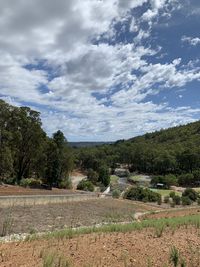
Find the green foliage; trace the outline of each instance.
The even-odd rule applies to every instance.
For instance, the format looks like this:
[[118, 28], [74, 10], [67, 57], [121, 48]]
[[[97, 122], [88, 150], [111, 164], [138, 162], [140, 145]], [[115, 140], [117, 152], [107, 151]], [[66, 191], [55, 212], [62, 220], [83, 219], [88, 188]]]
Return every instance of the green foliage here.
[[175, 196], [177, 194], [173, 191], [171, 191], [169, 195], [171, 199], [172, 197], [172, 200]]
[[30, 178], [24, 178], [20, 181], [20, 185], [24, 187], [28, 187], [39, 188], [41, 186], [42, 182], [40, 179]]
[[192, 201], [196, 201], [198, 197], [198, 193], [193, 189], [192, 188], [189, 188], [185, 189], [185, 190], [182, 195], [183, 197], [187, 197]]
[[87, 177], [89, 181], [90, 180], [93, 184], [96, 184], [98, 182], [99, 176], [97, 172], [91, 169], [89, 169], [87, 173]]
[[193, 204], [192, 203], [192, 201], [189, 197], [185, 196], [182, 196], [181, 200], [182, 202], [183, 207], [184, 206]]
[[119, 189], [115, 189], [114, 191], [113, 189], [112, 196], [114, 198], [119, 198], [121, 193]]
[[77, 187], [78, 190], [89, 191], [93, 192], [94, 190], [94, 186], [91, 181], [87, 180], [84, 180], [80, 181]]
[[[196, 172], [200, 169], [200, 141], [199, 137], [200, 121], [181, 126], [146, 134], [142, 136], [136, 137], [126, 141], [124, 140], [120, 140], [111, 145], [104, 145], [92, 148], [78, 149], [76, 151], [77, 161], [80, 165], [80, 167], [87, 169], [91, 168], [97, 171], [101, 166], [106, 165], [112, 169], [118, 165], [116, 164], [127, 164], [131, 172], [139, 172], [143, 173], [161, 175], [163, 176], [162, 180], [168, 189], [172, 185], [178, 185], [179, 181], [183, 186], [187, 185], [188, 186], [193, 184], [194, 186], [200, 182], [199, 173]], [[192, 173], [192, 175], [184, 177], [179, 177], [180, 174]]]
[[109, 169], [105, 166], [103, 166], [99, 168], [99, 182], [101, 182], [104, 186], [108, 186], [110, 183], [110, 178]]
[[68, 177], [67, 177], [63, 179], [59, 182], [59, 185], [58, 183], [59, 188], [64, 189], [72, 189], [72, 182], [70, 178]]
[[62, 256], [61, 256], [55, 252], [43, 252], [42, 250], [41, 255], [43, 258], [43, 267], [70, 267], [71, 265], [68, 260], [67, 260]]
[[56, 238], [58, 239], [71, 238], [79, 235], [95, 233], [100, 233], [119, 232], [123, 232], [123, 233], [132, 231], [146, 229], [144, 228], [162, 229], [162, 233], [166, 228], [174, 230], [175, 229], [180, 228], [180, 226], [186, 226], [191, 225], [198, 229], [200, 224], [200, 219], [199, 215], [187, 215], [189, 216], [179, 217], [167, 218], [142, 220], [141, 222], [137, 222], [126, 224], [114, 224], [104, 225], [100, 227], [90, 227], [75, 229], [71, 229], [71, 228], [53, 232], [48, 233], [43, 236], [39, 235], [35, 235], [31, 237], [28, 239], [29, 241], [44, 238], [50, 239], [51, 238], [55, 239]]
[[155, 202], [160, 201], [161, 197], [161, 195], [146, 188], [147, 189], [145, 189], [141, 187], [132, 187], [126, 192], [124, 197], [127, 199], [140, 201], [149, 202]]
[[172, 247], [170, 253], [170, 262], [174, 265], [172, 266], [177, 267], [179, 263], [179, 252], [176, 247]]
[[173, 203], [174, 201], [175, 205], [180, 205], [181, 203], [181, 197], [177, 195], [176, 194], [173, 198]]
[[183, 174], [179, 176], [178, 177], [178, 181], [179, 185], [183, 186], [187, 186], [193, 184], [194, 180], [194, 175], [191, 173], [185, 173], [187, 174]]
[[43, 181], [52, 185], [53, 183], [58, 184], [62, 179], [66, 178], [73, 167], [73, 156], [71, 151], [67, 146], [66, 139], [61, 131], [57, 131], [53, 136], [53, 138], [48, 138], [42, 128], [40, 113], [31, 109], [28, 107], [15, 107], [8, 104], [2, 100], [0, 100], [0, 181], [7, 182], [11, 182], [11, 181], [23, 184], [29, 183], [24, 181], [21, 182], [22, 178], [26, 178], [35, 177], [43, 179]]

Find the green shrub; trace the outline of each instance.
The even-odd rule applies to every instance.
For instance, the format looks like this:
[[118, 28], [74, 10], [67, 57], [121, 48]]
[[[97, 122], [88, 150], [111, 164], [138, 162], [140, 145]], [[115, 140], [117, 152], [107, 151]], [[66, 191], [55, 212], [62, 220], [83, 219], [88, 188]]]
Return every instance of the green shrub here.
[[191, 199], [190, 198], [186, 196], [182, 196], [181, 201], [182, 199], [182, 205], [186, 206], [187, 205], [191, 205], [192, 203]]
[[154, 192], [147, 188], [136, 187], [132, 187], [125, 193], [124, 198], [126, 198], [132, 200], [142, 201], [147, 202], [158, 202], [161, 197], [161, 195], [155, 192]]
[[200, 198], [197, 199], [197, 204], [200, 205]]
[[62, 180], [59, 184], [59, 188], [64, 189], [72, 189], [72, 183], [70, 178], [68, 176], [67, 178]]
[[98, 182], [99, 176], [97, 172], [92, 169], [89, 169], [87, 175], [88, 180], [92, 182], [94, 184], [96, 184]]
[[194, 179], [194, 175], [191, 173], [185, 173], [187, 174], [182, 174], [179, 176], [178, 177], [178, 184], [182, 186], [187, 186], [193, 183]]
[[177, 195], [176, 194], [173, 198], [173, 202], [177, 205], [180, 205], [181, 203], [181, 197]]
[[173, 191], [171, 192], [170, 192], [169, 196], [171, 196], [169, 197], [173, 199], [175, 196], [176, 195], [174, 191]]
[[112, 197], [115, 198], [119, 198], [120, 197], [120, 193], [121, 194], [119, 189], [115, 189], [112, 193]]
[[99, 172], [99, 182], [101, 182], [106, 188], [110, 183], [110, 179], [109, 168], [106, 166], [101, 166], [103, 167], [99, 168], [98, 174]]
[[198, 193], [193, 189], [192, 188], [188, 188], [183, 192], [182, 196], [184, 197], [188, 197], [191, 201], [196, 201], [198, 197]]
[[87, 180], [84, 180], [80, 181], [77, 187], [78, 190], [89, 191], [93, 192], [94, 190], [94, 186], [91, 181]]
[[31, 187], [36, 188], [41, 186], [42, 182], [40, 179], [30, 178], [23, 178], [20, 182], [20, 186], [27, 187]]

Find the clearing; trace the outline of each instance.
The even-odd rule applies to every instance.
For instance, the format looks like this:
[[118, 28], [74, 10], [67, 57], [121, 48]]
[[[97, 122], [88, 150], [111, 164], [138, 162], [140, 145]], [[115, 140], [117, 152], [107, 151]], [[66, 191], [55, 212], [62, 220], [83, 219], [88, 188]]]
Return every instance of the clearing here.
[[13, 206], [9, 208], [0, 208], [0, 236], [6, 221], [8, 227], [7, 234], [52, 231], [56, 229], [62, 229], [68, 227], [88, 226], [108, 222], [106, 223], [126, 221], [132, 221], [136, 212], [139, 213], [161, 209], [160, 207], [153, 206], [146, 204], [124, 200], [117, 200], [110, 198], [100, 198], [93, 200], [87, 200], [67, 203], [26, 206]]

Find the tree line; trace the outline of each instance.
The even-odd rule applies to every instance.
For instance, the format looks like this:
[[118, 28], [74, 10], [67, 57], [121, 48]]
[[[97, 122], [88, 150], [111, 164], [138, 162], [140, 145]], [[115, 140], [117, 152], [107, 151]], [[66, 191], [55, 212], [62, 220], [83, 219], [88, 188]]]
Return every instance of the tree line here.
[[98, 170], [101, 165], [108, 166], [112, 172], [119, 164], [123, 164], [127, 166], [131, 172], [145, 173], [151, 175], [159, 175], [172, 178], [171, 174], [177, 177], [176, 180], [177, 185], [180, 181], [180, 185], [194, 185], [200, 183], [200, 121], [189, 124], [151, 133], [125, 141], [126, 140], [119, 140], [113, 144], [94, 147], [92, 148], [76, 149], [76, 157], [80, 167], [84, 169], [93, 169], [94, 171]]
[[165, 181], [167, 177], [181, 185], [192, 185], [197, 184], [200, 180], [200, 121], [181, 126], [146, 134], [126, 141], [120, 140], [112, 144], [107, 144], [95, 147], [75, 148], [70, 148], [64, 135], [60, 130], [56, 132], [49, 138], [43, 129], [39, 112], [35, 111], [28, 107], [16, 107], [11, 105], [0, 99], [0, 181], [18, 183], [27, 178], [33, 178], [40, 179], [51, 186], [54, 185], [61, 187], [70, 187], [69, 174], [74, 167], [82, 169], [88, 173], [88, 179], [95, 185], [101, 184], [107, 186], [110, 182], [109, 174], [112, 173], [119, 164], [123, 164], [127, 166], [131, 172], [137, 172], [166, 177], [156, 179], [159, 181]]
[[39, 112], [35, 111], [28, 107], [15, 107], [0, 99], [0, 181], [10, 183], [20, 183], [23, 179], [31, 177], [37, 179], [42, 179], [42, 182], [46, 183], [51, 187], [55, 184], [61, 187], [69, 186], [69, 173], [73, 168], [73, 163], [74, 163], [72, 150], [68, 147], [66, 138], [62, 132], [57, 130], [50, 139], [42, 128], [42, 125]]

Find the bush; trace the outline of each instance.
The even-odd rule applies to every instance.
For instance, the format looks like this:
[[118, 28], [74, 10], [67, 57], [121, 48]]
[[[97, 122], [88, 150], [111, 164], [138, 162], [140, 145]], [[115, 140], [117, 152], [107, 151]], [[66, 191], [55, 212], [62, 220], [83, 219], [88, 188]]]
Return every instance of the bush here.
[[192, 188], [188, 188], [183, 192], [182, 196], [184, 197], [188, 197], [191, 201], [196, 201], [198, 197], [198, 193], [193, 189]]
[[68, 176], [67, 178], [62, 180], [59, 184], [58, 187], [62, 189], [72, 189], [72, 183], [70, 178]]
[[182, 196], [181, 201], [182, 199], [182, 205], [186, 206], [187, 205], [191, 205], [192, 203], [191, 199], [190, 198], [186, 196]]
[[175, 205], [180, 205], [181, 201], [181, 197], [177, 195], [176, 194], [173, 198], [173, 203], [174, 201]]
[[192, 184], [194, 180], [194, 175], [190, 173], [185, 173], [187, 174], [181, 174], [178, 178], [178, 184], [182, 186], [187, 186]]
[[200, 205], [200, 198], [197, 199], [197, 204]]
[[169, 197], [173, 199], [175, 196], [176, 195], [174, 191], [173, 191], [171, 192], [170, 192], [169, 196], [171, 196]]
[[96, 184], [98, 181], [99, 176], [97, 172], [92, 169], [89, 169], [87, 175], [88, 180], [89, 180], [94, 184]]
[[41, 187], [42, 183], [43, 182], [39, 179], [31, 178], [23, 178], [20, 182], [20, 186], [26, 187], [30, 187], [35, 188]]
[[121, 194], [119, 189], [115, 189], [112, 193], [112, 197], [115, 198], [119, 198], [120, 197], [120, 193]]
[[125, 194], [124, 198], [131, 199], [129, 200], [134, 200], [148, 202], [155, 202], [160, 201], [161, 195], [146, 188], [146, 189], [139, 187], [131, 187]]
[[100, 182], [104, 184], [104, 186], [108, 186], [110, 183], [110, 176], [108, 167], [104, 166], [100, 168], [99, 171], [99, 182]]
[[80, 181], [77, 187], [78, 190], [89, 191], [93, 192], [94, 190], [94, 186], [91, 181], [87, 180], [84, 180]]

